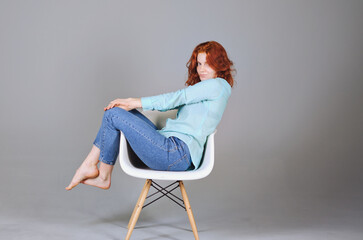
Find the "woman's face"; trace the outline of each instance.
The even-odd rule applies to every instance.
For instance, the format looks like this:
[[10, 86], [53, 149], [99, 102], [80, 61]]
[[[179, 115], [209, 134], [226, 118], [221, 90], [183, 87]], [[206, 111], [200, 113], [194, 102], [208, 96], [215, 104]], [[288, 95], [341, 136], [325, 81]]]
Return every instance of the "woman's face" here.
[[201, 81], [210, 79], [218, 77], [217, 76], [216, 71], [209, 66], [206, 60], [206, 53], [199, 53], [197, 57], [197, 72]]

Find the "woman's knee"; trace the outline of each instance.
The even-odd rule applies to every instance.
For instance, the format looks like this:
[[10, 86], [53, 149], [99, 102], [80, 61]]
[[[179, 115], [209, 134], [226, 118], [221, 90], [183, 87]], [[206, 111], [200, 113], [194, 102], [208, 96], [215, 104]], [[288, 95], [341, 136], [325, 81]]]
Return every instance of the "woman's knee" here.
[[121, 116], [127, 112], [127, 111], [123, 109], [118, 107], [114, 107], [114, 108], [109, 109], [105, 111], [104, 116], [106, 118], [107, 118], [115, 116]]

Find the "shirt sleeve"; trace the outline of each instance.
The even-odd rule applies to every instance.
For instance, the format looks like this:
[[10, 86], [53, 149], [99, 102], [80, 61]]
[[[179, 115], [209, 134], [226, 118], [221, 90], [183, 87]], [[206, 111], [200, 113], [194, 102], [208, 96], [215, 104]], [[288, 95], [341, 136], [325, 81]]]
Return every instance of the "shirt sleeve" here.
[[[165, 111], [169, 110], [174, 109], [182, 105], [191, 104], [196, 103], [201, 101], [212, 100], [219, 98], [225, 90], [223, 84], [217, 79], [209, 79], [211, 80], [202, 81], [194, 85], [177, 91], [150, 97], [141, 97], [142, 107], [145, 110], [152, 110]], [[224, 81], [224, 79], [220, 79]]]

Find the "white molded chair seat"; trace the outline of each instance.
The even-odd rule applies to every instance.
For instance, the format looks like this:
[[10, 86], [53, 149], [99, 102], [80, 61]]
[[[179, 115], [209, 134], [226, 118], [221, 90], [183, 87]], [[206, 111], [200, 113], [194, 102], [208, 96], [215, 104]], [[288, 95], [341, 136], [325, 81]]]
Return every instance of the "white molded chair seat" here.
[[203, 178], [209, 175], [213, 169], [214, 163], [214, 137], [216, 131], [208, 137], [207, 142], [205, 147], [203, 159], [199, 168], [195, 170], [185, 171], [160, 171], [154, 170], [147, 168], [141, 168], [136, 166], [141, 164], [137, 162], [140, 161], [134, 153], [128, 144], [126, 139], [123, 133], [121, 131], [120, 149], [119, 160], [122, 170], [127, 174], [131, 176], [144, 179], [165, 180], [194, 180]]

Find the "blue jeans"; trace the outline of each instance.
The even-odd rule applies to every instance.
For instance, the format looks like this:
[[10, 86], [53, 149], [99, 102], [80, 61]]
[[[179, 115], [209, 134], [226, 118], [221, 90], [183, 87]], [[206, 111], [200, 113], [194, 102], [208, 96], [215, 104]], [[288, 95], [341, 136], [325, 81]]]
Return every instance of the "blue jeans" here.
[[191, 159], [188, 147], [183, 141], [176, 137], [171, 136], [167, 138], [159, 133], [156, 126], [152, 122], [136, 109], [127, 111], [118, 107], [113, 108], [105, 111], [100, 129], [93, 144], [100, 149], [100, 161], [107, 164], [114, 165], [119, 153], [120, 135], [120, 131], [122, 131], [134, 152], [149, 168], [157, 170], [180, 171], [185, 171], [194, 168]]

